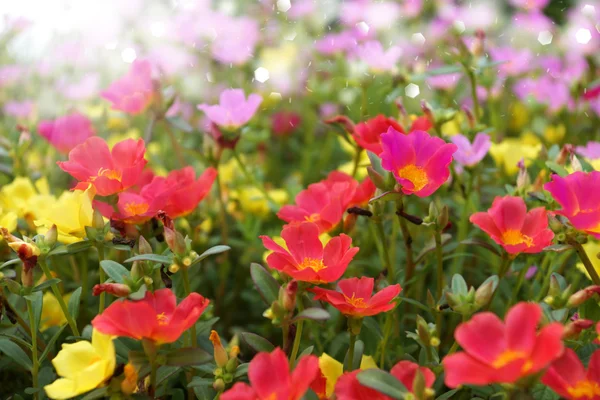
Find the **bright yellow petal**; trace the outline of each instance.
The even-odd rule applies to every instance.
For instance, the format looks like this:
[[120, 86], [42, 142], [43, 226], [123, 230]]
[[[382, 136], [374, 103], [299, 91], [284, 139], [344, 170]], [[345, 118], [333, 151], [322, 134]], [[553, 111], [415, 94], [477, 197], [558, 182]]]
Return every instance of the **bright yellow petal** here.
[[333, 394], [336, 382], [343, 373], [343, 364], [331, 357], [324, 352], [319, 359], [319, 367], [322, 373], [326, 379], [326, 392], [328, 398]]
[[106, 375], [107, 368], [107, 362], [103, 360], [99, 360], [86, 367], [85, 369], [81, 370], [79, 374], [74, 377], [75, 389], [79, 394], [85, 393], [102, 385], [104, 381], [108, 379], [113, 374]]
[[98, 355], [107, 363], [106, 366], [105, 377], [111, 376], [113, 374], [116, 364], [115, 348], [113, 342], [114, 336], [104, 334], [95, 329], [94, 328], [92, 335], [92, 345], [95, 349]]
[[372, 356], [366, 356], [364, 354], [361, 360], [360, 368], [361, 370], [374, 369], [378, 368], [378, 367], [375, 361]]
[[52, 361], [58, 375], [67, 378], [72, 379], [76, 376], [83, 370], [93, 363], [101, 359], [95, 349], [89, 341], [80, 341], [72, 344], [63, 344], [61, 350]]
[[69, 379], [60, 378], [55, 381], [51, 384], [44, 387], [47, 395], [50, 399], [68, 399], [76, 396], [80, 394], [76, 389], [75, 382]]

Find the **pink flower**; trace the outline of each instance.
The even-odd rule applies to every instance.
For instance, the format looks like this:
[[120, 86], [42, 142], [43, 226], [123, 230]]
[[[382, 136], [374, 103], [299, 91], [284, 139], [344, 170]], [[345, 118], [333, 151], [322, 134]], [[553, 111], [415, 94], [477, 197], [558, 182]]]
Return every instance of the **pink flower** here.
[[529, 11], [536, 10], [541, 10], [547, 6], [550, 0], [510, 0], [510, 2], [514, 7], [518, 7]]
[[220, 103], [216, 105], [201, 104], [197, 106], [199, 110], [203, 111], [213, 123], [223, 128], [233, 130], [238, 128], [247, 123], [253, 117], [262, 101], [262, 97], [257, 94], [250, 94], [246, 100], [243, 89], [227, 89], [220, 93]]
[[33, 111], [34, 107], [34, 103], [31, 101], [24, 101], [20, 102], [16, 101], [8, 101], [3, 108], [5, 114], [10, 115], [16, 118], [26, 118], [30, 117]]
[[600, 239], [600, 172], [594, 171], [587, 173], [579, 171], [563, 177], [556, 175], [552, 175], [552, 181], [545, 184], [544, 189], [550, 192], [552, 196], [563, 208], [554, 212], [567, 217], [575, 229], [582, 231]]
[[348, 31], [344, 31], [339, 33], [331, 33], [326, 35], [322, 38], [316, 42], [315, 47], [318, 52], [322, 54], [328, 55], [345, 52], [354, 48], [357, 46], [357, 40], [352, 32]]
[[553, 390], [563, 398], [571, 400], [579, 399], [584, 400], [595, 400], [600, 399], [600, 351], [596, 350], [592, 355], [586, 370], [583, 364], [573, 350], [567, 348], [562, 356], [551, 364], [546, 373], [543, 377], [542, 382]]
[[406, 194], [414, 194], [419, 197], [427, 197], [437, 190], [440, 186], [448, 180], [450, 174], [449, 165], [452, 160], [452, 156], [457, 150], [457, 145], [449, 144], [437, 137], [433, 137], [423, 131], [414, 131], [407, 135], [401, 133], [390, 127], [386, 133], [381, 135], [383, 151], [380, 155], [384, 169], [392, 172], [397, 181], [402, 187], [402, 192]]
[[243, 64], [253, 57], [254, 53], [254, 49], [260, 37], [260, 33], [258, 23], [250, 17], [239, 17], [235, 18], [217, 13], [216, 17], [218, 24], [215, 24], [214, 28], [216, 32], [216, 36], [211, 46], [212, 55], [218, 61], [224, 64], [232, 64], [239, 65]]
[[369, 41], [360, 46], [356, 49], [356, 53], [359, 59], [367, 64], [369, 68], [375, 71], [392, 71], [396, 69], [396, 66], [402, 54], [402, 50], [398, 47], [394, 46], [389, 47], [386, 51], [379, 41]]
[[112, 109], [120, 110], [132, 115], [136, 115], [142, 112], [152, 103], [154, 95], [154, 85], [152, 79], [152, 68], [150, 62], [143, 60], [135, 60], [127, 74], [118, 80], [112, 83], [109, 88], [102, 92], [101, 96], [112, 103]]
[[457, 146], [458, 150], [453, 156], [456, 162], [464, 166], [473, 166], [479, 163], [485, 156], [491, 146], [489, 135], [482, 133], [478, 133], [475, 137], [472, 145], [467, 138], [461, 134], [453, 135], [450, 140]]
[[41, 121], [38, 125], [38, 133], [54, 146], [60, 152], [67, 153], [90, 137], [95, 135], [95, 131], [90, 120], [86, 117], [78, 112], [61, 117], [53, 121], [49, 120]]
[[502, 322], [495, 314], [488, 312], [476, 314], [470, 321], [460, 324], [455, 332], [455, 338], [464, 350], [445, 357], [443, 361], [446, 385], [452, 389], [460, 385], [487, 385], [493, 383], [514, 383], [520, 379], [541, 371], [562, 354], [564, 346], [562, 342], [563, 326], [559, 323], [550, 323], [538, 331], [537, 327], [542, 315], [542, 309], [538, 304], [522, 302], [511, 308]]
[[586, 158], [594, 160], [600, 158], [600, 142], [592, 141], [588, 141], [585, 146], [577, 146], [575, 150], [580, 155]]
[[518, 76], [532, 69], [532, 65], [533, 57], [531, 51], [528, 49], [516, 49], [508, 46], [506, 47], [500, 47], [492, 48], [489, 50], [493, 61], [503, 63], [498, 65], [499, 76], [505, 77], [508, 76]]

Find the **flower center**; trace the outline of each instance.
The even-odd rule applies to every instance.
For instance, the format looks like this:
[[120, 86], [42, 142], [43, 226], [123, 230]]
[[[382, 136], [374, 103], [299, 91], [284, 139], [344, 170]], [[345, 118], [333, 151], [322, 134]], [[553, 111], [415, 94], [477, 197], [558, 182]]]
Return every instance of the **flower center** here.
[[120, 181], [122, 178], [122, 172], [120, 171], [107, 169], [105, 168], [100, 168], [97, 174], [98, 177], [103, 176], [109, 179], [116, 180]]
[[354, 307], [359, 308], [366, 308], [367, 304], [365, 303], [364, 298], [359, 298], [355, 297], [355, 293], [353, 292], [351, 297], [349, 297], [345, 295], [344, 296], [346, 302]]
[[533, 239], [530, 237], [524, 234], [518, 230], [510, 229], [502, 233], [502, 240], [505, 244], [512, 245], [516, 245], [524, 243], [529, 247], [533, 246]]
[[422, 168], [412, 164], [400, 168], [397, 172], [398, 176], [409, 181], [413, 184], [415, 191], [419, 191], [425, 187], [429, 181], [427, 174]]
[[298, 266], [299, 270], [303, 270], [307, 268], [309, 268], [316, 272], [317, 272], [327, 267], [324, 264], [322, 259], [317, 259], [305, 257], [303, 260]]
[[130, 215], [141, 215], [147, 212], [148, 208], [149, 208], [149, 204], [145, 203], [138, 203], [130, 202], [126, 204], [124, 208], [126, 212]]
[[320, 218], [320, 214], [316, 213], [314, 213], [310, 215], [305, 217], [305, 220], [311, 222], [317, 222]]
[[589, 398], [591, 399], [597, 396], [600, 396], [600, 387], [598, 383], [587, 380], [577, 382], [576, 386], [572, 386], [567, 389], [568, 393], [574, 398]]
[[157, 321], [160, 326], [164, 326], [168, 325], [168, 318], [165, 314], [164, 311], [163, 313], [157, 314], [156, 317]]
[[[494, 368], [501, 368], [514, 361], [524, 359], [528, 356], [524, 352], [511, 350], [506, 350], [500, 354], [492, 364]], [[528, 359], [523, 365], [522, 372], [526, 372], [530, 370], [532, 366], [532, 362]]]

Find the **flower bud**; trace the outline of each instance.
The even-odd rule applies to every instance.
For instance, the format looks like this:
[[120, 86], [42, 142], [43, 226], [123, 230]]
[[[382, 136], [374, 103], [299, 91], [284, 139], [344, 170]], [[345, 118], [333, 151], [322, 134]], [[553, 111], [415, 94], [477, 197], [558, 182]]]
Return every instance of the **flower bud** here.
[[386, 185], [385, 178], [380, 174], [372, 167], [371, 166], [367, 166], [367, 172], [370, 178], [373, 183], [377, 188], [382, 190], [386, 190]]
[[53, 224], [51, 228], [45, 233], [44, 237], [44, 241], [49, 250], [50, 249], [56, 244], [58, 235], [57, 228], [55, 224]]
[[290, 311], [294, 311], [296, 304], [296, 296], [298, 288], [298, 282], [295, 280], [291, 280], [286, 286], [283, 290], [283, 297], [281, 302], [285, 310]]
[[353, 121], [349, 120], [351, 119], [346, 116], [342, 115], [338, 115], [324, 121], [327, 124], [339, 124], [343, 126], [346, 131], [350, 134], [353, 134], [355, 131], [355, 127]]
[[353, 229], [356, 224], [357, 218], [358, 220], [358, 215], [353, 213], [348, 213], [346, 217], [344, 218], [343, 225], [344, 232], [348, 233], [349, 232]]
[[553, 274], [552, 273], [550, 280], [548, 295], [554, 297], [560, 297], [562, 293], [559, 282], [555, 275]]
[[209, 339], [212, 342], [214, 350], [214, 358], [217, 366], [221, 367], [225, 367], [229, 359], [226, 351], [222, 345], [218, 333], [214, 330], [212, 330]]
[[448, 224], [449, 220], [449, 213], [448, 208], [445, 204], [439, 212], [439, 214], [437, 218], [437, 226], [439, 230], [443, 230]]
[[138, 239], [138, 250], [139, 254], [152, 254], [153, 252], [152, 248], [149, 242], [142, 236], [141, 235]]
[[480, 55], [484, 54], [485, 48], [485, 33], [483, 30], [479, 29], [475, 32], [475, 40], [472, 42], [470, 50], [473, 55], [477, 57], [482, 56]]
[[426, 321], [419, 315], [417, 315], [417, 320], [416, 318], [417, 326], [417, 333], [422, 343], [426, 345], [429, 345], [431, 340], [431, 336], [430, 334], [428, 325]]
[[213, 386], [214, 390], [220, 393], [221, 391], [222, 393], [225, 389], [225, 383], [223, 379], [219, 378], [214, 381]]
[[28, 273], [37, 265], [37, 260], [41, 253], [39, 247], [34, 243], [25, 238], [27, 240], [20, 239], [11, 234], [6, 228], [0, 228], [0, 232], [10, 248], [15, 251], [22, 262], [24, 267], [24, 271]]
[[138, 375], [137, 371], [134, 366], [130, 362], [124, 366], [124, 379], [121, 383], [120, 387], [122, 392], [127, 395], [130, 395], [136, 391], [137, 387]]
[[237, 358], [234, 357], [229, 359], [225, 367], [225, 370], [230, 373], [234, 373], [236, 370], [239, 364], [239, 362]]
[[492, 297], [494, 293], [494, 282], [490, 280], [478, 288], [475, 293], [475, 305], [479, 308], [483, 307], [488, 304]]
[[[237, 345], [233, 345], [230, 350], [229, 353], [229, 357], [232, 358], [237, 358], [237, 357], [240, 353], [240, 347]], [[230, 343], [235, 342], [235, 336]]]
[[186, 252], [186, 247], [185, 240], [182, 235], [178, 232], [172, 229], [165, 226], [164, 231], [165, 240], [169, 248], [174, 254], [181, 255]]
[[92, 227], [98, 230], [103, 230], [105, 225], [103, 216], [102, 215], [98, 210], [94, 210], [93, 212], [92, 223]]
[[600, 286], [596, 285], [592, 285], [581, 290], [575, 293], [570, 296], [567, 303], [567, 307], [572, 308], [579, 306], [594, 296], [594, 294], [600, 294]]
[[144, 282], [147, 287], [151, 287], [153, 283], [153, 279], [152, 278], [148, 276], [144, 276]]
[[192, 259], [189, 257], [184, 257], [182, 261], [182, 262], [185, 267], [187, 267], [191, 266], [192, 262]]
[[32, 288], [34, 284], [33, 269], [31, 268], [26, 268], [24, 263], [24, 266], [21, 272], [21, 282], [22, 286], [30, 288], [31, 286]]
[[579, 320], [572, 321], [566, 324], [563, 331], [562, 339], [577, 339], [577, 338], [583, 330], [591, 328], [594, 324], [594, 321], [585, 319], [577, 319]]
[[571, 155], [571, 165], [574, 171], [577, 172], [583, 171], [583, 168], [581, 163], [577, 157], [573, 152]]
[[171, 264], [168, 268], [168, 269], [170, 273], [174, 274], [178, 272], [180, 268], [178, 264]]
[[100, 295], [102, 293], [108, 293], [113, 295], [117, 297], [126, 297], [132, 292], [129, 286], [124, 284], [118, 283], [103, 283], [101, 284], [97, 284], [93, 287], [92, 292], [93, 295], [96, 296]]

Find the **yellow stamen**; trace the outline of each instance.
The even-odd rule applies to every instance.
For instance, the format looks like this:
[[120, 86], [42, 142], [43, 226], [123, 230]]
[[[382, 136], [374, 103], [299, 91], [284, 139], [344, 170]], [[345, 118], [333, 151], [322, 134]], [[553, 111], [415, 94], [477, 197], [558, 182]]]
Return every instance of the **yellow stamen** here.
[[429, 180], [426, 172], [422, 168], [412, 164], [404, 166], [397, 171], [397, 175], [401, 178], [405, 179], [409, 181], [413, 184], [415, 192], [422, 189], [428, 184]]
[[576, 386], [572, 386], [567, 389], [568, 393], [574, 398], [586, 398], [591, 399], [600, 396], [600, 386], [598, 383], [587, 380], [577, 382]]
[[355, 297], [355, 293], [353, 291], [352, 297], [346, 297], [348, 296], [344, 295], [345, 301], [357, 308], [366, 308], [367, 304], [364, 302], [364, 298], [359, 298]]
[[113, 180], [118, 180], [119, 182], [122, 178], [122, 172], [120, 171], [107, 169], [105, 168], [100, 168], [97, 174], [98, 177], [103, 176]]
[[163, 313], [157, 314], [156, 317], [157, 320], [159, 325], [162, 326], [166, 326], [168, 323], [168, 318], [165, 314], [164, 311]]
[[516, 245], [524, 243], [529, 247], [533, 246], [533, 239], [530, 237], [524, 234], [518, 230], [510, 229], [502, 233], [502, 240], [505, 244], [512, 245]]
[[310, 215], [305, 217], [305, 220], [311, 222], [315, 222], [319, 220], [320, 216], [320, 214], [316, 213], [314, 213]]
[[149, 208], [149, 204], [145, 203], [140, 203], [128, 202], [124, 207], [125, 211], [130, 215], [141, 215], [147, 212]]
[[[493, 368], [501, 368], [514, 361], [518, 360], [522, 360], [527, 358], [527, 354], [523, 352], [519, 351], [510, 350], [506, 350], [500, 354], [492, 364]], [[533, 364], [529, 359], [522, 365], [522, 372], [527, 372], [532, 368]]]
[[299, 265], [297, 269], [302, 270], [309, 268], [316, 272], [317, 272], [327, 267], [324, 264], [322, 259], [318, 259], [310, 258], [306, 257]]

